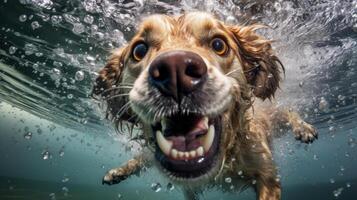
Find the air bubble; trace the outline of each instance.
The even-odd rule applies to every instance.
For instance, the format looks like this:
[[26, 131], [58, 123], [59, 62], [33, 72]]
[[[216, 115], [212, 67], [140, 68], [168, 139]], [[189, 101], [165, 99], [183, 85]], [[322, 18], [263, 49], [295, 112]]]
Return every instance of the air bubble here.
[[30, 132], [28, 132], [24, 134], [24, 138], [28, 140], [30, 140], [32, 137], [32, 133]]
[[57, 15], [53, 15], [52, 17], [51, 15], [51, 21], [53, 25], [56, 25], [61, 23], [62, 21], [62, 16]]
[[50, 157], [51, 156], [49, 152], [47, 151], [46, 151], [42, 153], [42, 159], [44, 160], [48, 160]]
[[335, 180], [332, 178], [330, 178], [330, 183], [333, 184], [335, 183]]
[[340, 166], [340, 171], [344, 172], [343, 171], [345, 170], [344, 166]]
[[64, 196], [68, 196], [69, 189], [66, 187], [62, 187], [62, 191], [64, 192]]
[[86, 61], [89, 62], [94, 62], [95, 60], [95, 58], [93, 56], [87, 55], [85, 58]]
[[73, 94], [68, 94], [67, 97], [68, 99], [72, 99], [73, 98]]
[[54, 61], [53, 64], [53, 66], [60, 68], [63, 66], [62, 62]]
[[37, 47], [33, 44], [29, 43], [27, 43], [27, 45], [26, 43], [24, 47], [25, 53], [26, 55], [30, 55], [38, 51]]
[[346, 97], [342, 95], [338, 95], [338, 97], [337, 97], [339, 101], [343, 101], [345, 98]]
[[65, 176], [62, 180], [63, 183], [65, 183], [69, 181], [70, 180], [69, 177]]
[[60, 75], [61, 73], [61, 71], [59, 69], [55, 68], [53, 68], [52, 71], [55, 75]]
[[117, 196], [118, 199], [121, 199], [122, 197], [123, 196], [119, 193]]
[[313, 158], [314, 160], [318, 160], [318, 156], [315, 154], [314, 153]]
[[51, 193], [49, 194], [50, 200], [56, 200], [56, 196], [55, 193]]
[[31, 24], [31, 26], [33, 30], [37, 29], [41, 27], [38, 21], [33, 21]]
[[281, 5], [279, 2], [275, 2], [274, 5], [275, 10], [276, 8], [276, 12], [282, 11], [281, 10], [282, 6]]
[[59, 152], [59, 156], [62, 157], [63, 157], [65, 152], [64, 151], [62, 148]]
[[342, 186], [341, 188], [339, 188], [333, 191], [334, 198], [335, 196], [336, 198], [340, 196], [343, 190]]
[[92, 24], [94, 20], [93, 16], [89, 15], [86, 15], [84, 18], [84, 22], [88, 24]]
[[302, 87], [304, 83], [305, 82], [300, 81], [302, 82], [299, 82], [299, 87]]
[[82, 71], [77, 71], [75, 74], [75, 80], [78, 81], [82, 81], [84, 78], [84, 72]]
[[36, 52], [35, 55], [36, 57], [40, 57], [43, 56], [43, 53], [39, 52]]
[[27, 20], [27, 16], [24, 14], [19, 16], [19, 21], [21, 22], [25, 22]]
[[17, 47], [13, 46], [12, 45], [9, 49], [9, 54], [13, 54], [17, 51]]
[[349, 138], [348, 143], [348, 145], [352, 148], [354, 148], [356, 146], [356, 142], [355, 138]]
[[151, 185], [151, 189], [156, 192], [162, 191], [161, 190], [161, 184], [159, 183], [152, 183]]
[[85, 30], [85, 26], [83, 24], [79, 23], [75, 23], [74, 25], [73, 23], [73, 30], [72, 28], [73, 33], [78, 34], [80, 34], [84, 32]]
[[168, 183], [166, 189], [167, 187], [167, 191], [171, 191], [174, 190], [175, 187], [174, 186], [172, 183]]
[[321, 97], [319, 104], [319, 109], [323, 111], [324, 110], [326, 110], [328, 106], [328, 102], [326, 101], [324, 97]]
[[231, 183], [232, 181], [233, 180], [229, 177], [226, 177], [225, 180], [226, 183]]
[[54, 3], [50, 0], [33, 0], [32, 3], [33, 3], [37, 6], [41, 7], [42, 8], [48, 9], [48, 10], [52, 8], [53, 4]]

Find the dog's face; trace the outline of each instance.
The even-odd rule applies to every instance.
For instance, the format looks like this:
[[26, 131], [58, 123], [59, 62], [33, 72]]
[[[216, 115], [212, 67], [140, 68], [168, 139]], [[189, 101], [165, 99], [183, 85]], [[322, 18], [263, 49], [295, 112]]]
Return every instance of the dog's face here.
[[221, 161], [226, 142], [229, 138], [225, 137], [226, 133], [235, 131], [240, 128], [229, 117], [238, 113], [245, 101], [250, 101], [251, 91], [258, 97], [263, 99], [271, 97], [278, 86], [280, 79], [279, 72], [280, 62], [272, 53], [270, 43], [254, 33], [255, 26], [248, 27], [228, 26], [206, 13], [191, 13], [176, 17], [161, 15], [156, 15], [146, 18], [142, 23], [137, 33], [127, 46], [115, 52], [108, 64], [100, 73], [94, 89], [94, 94], [104, 96], [108, 103], [108, 113], [119, 120], [131, 121], [135, 118], [141, 124], [146, 135], [153, 138], [156, 149], [155, 156], [160, 163], [172, 177], [190, 179], [194, 179], [209, 174]]

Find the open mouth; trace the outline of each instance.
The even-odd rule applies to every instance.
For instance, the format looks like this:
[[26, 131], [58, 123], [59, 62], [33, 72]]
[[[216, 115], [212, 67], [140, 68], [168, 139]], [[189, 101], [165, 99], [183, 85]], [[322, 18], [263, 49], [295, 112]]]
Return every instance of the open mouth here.
[[157, 147], [155, 156], [163, 167], [169, 171], [171, 175], [177, 177], [194, 178], [205, 174], [213, 167], [215, 159], [218, 153], [219, 142], [221, 130], [221, 121], [220, 117], [211, 118], [194, 114], [183, 114], [165, 118], [152, 126], [153, 132], [155, 135]]

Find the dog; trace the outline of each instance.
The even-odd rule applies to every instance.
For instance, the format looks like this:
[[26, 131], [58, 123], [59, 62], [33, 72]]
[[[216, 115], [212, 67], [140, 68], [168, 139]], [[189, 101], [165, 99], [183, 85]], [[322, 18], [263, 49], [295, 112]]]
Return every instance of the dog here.
[[108, 171], [103, 180], [104, 184], [117, 184], [143, 168], [155, 164], [175, 183], [182, 186], [186, 199], [197, 199], [199, 191], [208, 185], [215, 185], [229, 177], [234, 181], [239, 180], [255, 189], [258, 200], [281, 200], [281, 186], [272, 156], [271, 141], [274, 136], [278, 136], [282, 129], [291, 128], [296, 138], [308, 144], [318, 137], [314, 127], [306, 122], [295, 112], [290, 109], [276, 106], [270, 101], [279, 87], [284, 71], [283, 65], [272, 49], [271, 41], [257, 34], [256, 30], [265, 27], [261, 25], [238, 26], [226, 24], [208, 13], [200, 12], [192, 12], [178, 16], [156, 15], [149, 16], [144, 19], [135, 35], [127, 45], [114, 51], [105, 67], [101, 69], [93, 87], [93, 96], [102, 100], [106, 105], [106, 117], [120, 127], [124, 124], [131, 124], [140, 128], [143, 152], [119, 167]]

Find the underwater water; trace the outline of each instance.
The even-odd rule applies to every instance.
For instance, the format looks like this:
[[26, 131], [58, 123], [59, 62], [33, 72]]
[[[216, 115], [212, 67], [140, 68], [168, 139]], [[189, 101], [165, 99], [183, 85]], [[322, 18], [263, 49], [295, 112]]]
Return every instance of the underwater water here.
[[[275, 40], [274, 47], [286, 70], [284, 81], [274, 101], [281, 105], [292, 106], [309, 122], [316, 126], [320, 138], [312, 144], [300, 144], [290, 133], [274, 141], [274, 154], [283, 188], [282, 199], [335, 199], [352, 200], [357, 199], [357, 0], [277, 0], [273, 1], [253, 0], [216, 1], [126, 0], [0, 0], [0, 199], [184, 199], [180, 188], [173, 185], [154, 168], [148, 168], [146, 172], [113, 186], [103, 186], [100, 181], [107, 170], [120, 165], [138, 151], [139, 146], [125, 135], [117, 134], [111, 123], [105, 120], [100, 108], [90, 97], [91, 87], [99, 69], [104, 65], [111, 50], [125, 44], [133, 34], [141, 18], [154, 13], [177, 14], [194, 10], [200, 10], [214, 13], [226, 22], [239, 24], [262, 23], [273, 28], [260, 32], [266, 37]], [[218, 185], [202, 193], [202, 199], [255, 199], [255, 195], [251, 188], [240, 193], [223, 193]]]

